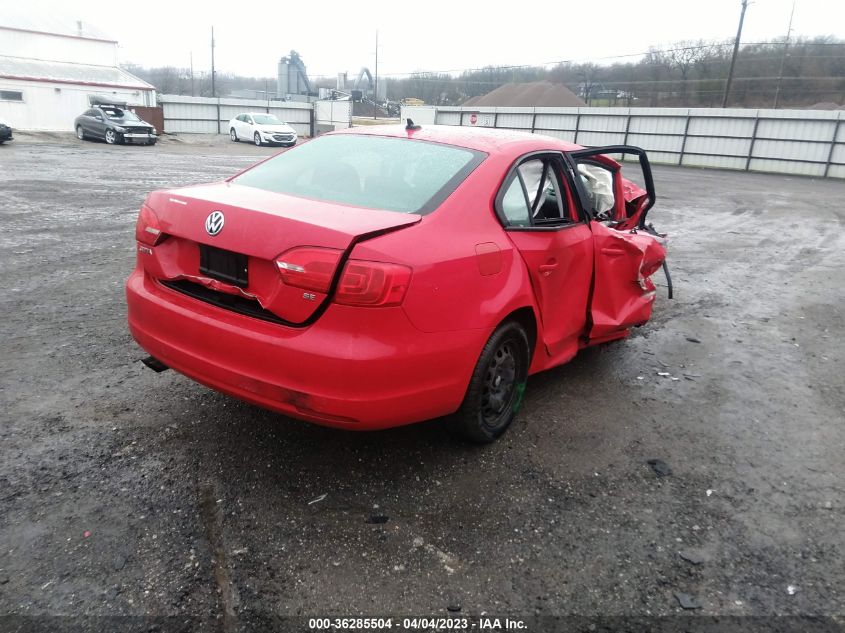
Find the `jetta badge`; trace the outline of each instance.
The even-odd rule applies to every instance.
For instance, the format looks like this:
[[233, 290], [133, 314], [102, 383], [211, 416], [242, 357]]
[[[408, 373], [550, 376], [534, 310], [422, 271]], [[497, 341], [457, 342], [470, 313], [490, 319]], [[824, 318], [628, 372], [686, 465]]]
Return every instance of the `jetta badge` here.
[[223, 213], [218, 210], [214, 210], [207, 218], [205, 222], [205, 231], [211, 236], [215, 236], [220, 233], [224, 226], [225, 220]]

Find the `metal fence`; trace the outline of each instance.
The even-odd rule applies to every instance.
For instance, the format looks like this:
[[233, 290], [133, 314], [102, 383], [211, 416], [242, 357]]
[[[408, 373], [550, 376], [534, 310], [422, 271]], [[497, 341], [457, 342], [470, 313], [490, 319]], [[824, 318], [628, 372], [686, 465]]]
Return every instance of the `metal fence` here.
[[403, 106], [403, 119], [409, 117], [420, 123], [502, 128], [549, 135], [589, 147], [616, 144], [630, 144], [646, 149], [652, 162], [657, 163], [839, 178], [845, 178], [845, 111], [690, 108], [583, 108], [515, 107], [470, 108], [438, 106]]
[[158, 99], [164, 114], [164, 130], [169, 133], [229, 133], [229, 124], [230, 119], [244, 112], [263, 112], [272, 114], [291, 125], [300, 136], [308, 136], [313, 134], [313, 108], [311, 103], [288, 101], [274, 101], [243, 99], [225, 97], [217, 98], [193, 97], [178, 95], [161, 95]]

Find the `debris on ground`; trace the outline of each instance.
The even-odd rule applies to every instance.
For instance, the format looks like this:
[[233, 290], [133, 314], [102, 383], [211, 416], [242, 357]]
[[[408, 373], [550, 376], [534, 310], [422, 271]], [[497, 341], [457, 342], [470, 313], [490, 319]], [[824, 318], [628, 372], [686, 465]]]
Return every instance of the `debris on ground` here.
[[701, 551], [692, 549], [679, 551], [679, 555], [681, 559], [694, 565], [700, 565], [706, 561], [706, 557]]
[[663, 460], [657, 459], [649, 459], [647, 463], [658, 477], [662, 477], [671, 475], [672, 471], [670, 467]]
[[461, 610], [461, 606], [457, 604], [451, 604], [447, 605], [447, 610], [454, 613], [462, 611]]
[[307, 505], [311, 505], [322, 501], [327, 498], [327, 493], [325, 493], [310, 501], [309, 501]]
[[794, 585], [788, 585], [786, 589], [787, 593], [787, 594], [791, 596], [796, 594], [798, 590], [798, 588]]
[[382, 524], [386, 523], [389, 519], [389, 517], [385, 515], [372, 515], [367, 519], [367, 523], [374, 524]]
[[681, 608], [687, 610], [691, 610], [698, 609], [702, 608], [700, 604], [695, 597], [690, 594], [685, 593], [681, 592], [675, 592], [674, 595], [678, 602]]
[[688, 342], [695, 343], [701, 343], [701, 340], [695, 337], [686, 337], [686, 339]]

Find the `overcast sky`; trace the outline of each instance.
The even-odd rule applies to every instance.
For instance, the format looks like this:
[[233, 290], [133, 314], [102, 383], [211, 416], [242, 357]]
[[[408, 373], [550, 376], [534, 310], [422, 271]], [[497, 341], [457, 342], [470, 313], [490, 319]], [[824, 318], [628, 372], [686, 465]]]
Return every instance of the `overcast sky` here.
[[[642, 52], [650, 46], [691, 39], [727, 39], [735, 36], [741, 0], [598, 0], [530, 2], [432, 0], [412, 2], [305, 0], [228, 2], [181, 2], [174, 0], [112, 3], [102, 0], [28, 0], [15, 6], [34, 12], [62, 13], [73, 19], [96, 24], [120, 42], [120, 60], [148, 66], [168, 65], [188, 67], [192, 52], [195, 71], [210, 68], [210, 27], [215, 26], [217, 70], [252, 76], [275, 76], [278, 59], [292, 49], [299, 51], [311, 76], [357, 73], [361, 66], [374, 67], [375, 31], [379, 31], [379, 75], [386, 75], [423, 70], [454, 70], [491, 65], [538, 64], [568, 59], [583, 61]], [[796, 0], [792, 35], [831, 35], [845, 39], [845, 0]], [[793, 0], [752, 0], [746, 14], [743, 42], [768, 41], [786, 34]]]

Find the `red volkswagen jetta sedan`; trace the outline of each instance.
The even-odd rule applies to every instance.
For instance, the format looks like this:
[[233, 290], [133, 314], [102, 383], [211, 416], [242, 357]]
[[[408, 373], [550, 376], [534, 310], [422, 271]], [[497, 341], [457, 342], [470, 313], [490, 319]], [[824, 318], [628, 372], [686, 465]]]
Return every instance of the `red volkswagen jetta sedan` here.
[[[452, 427], [473, 441], [491, 441], [503, 433], [517, 414], [528, 375], [569, 361], [580, 348], [623, 337], [650, 318], [656, 290], [649, 277], [664, 263], [664, 240], [644, 220], [655, 199], [649, 163], [642, 149], [626, 146], [585, 149], [556, 139], [533, 134], [448, 126], [418, 126], [360, 127], [323, 136], [260, 163], [222, 182], [153, 192], [142, 205], [136, 227], [137, 265], [126, 283], [129, 328], [154, 369], [171, 368], [207, 386], [243, 400], [305, 420], [346, 429], [379, 429], [444, 416]], [[620, 164], [608, 156], [623, 153], [639, 157], [644, 189], [621, 176]]]

